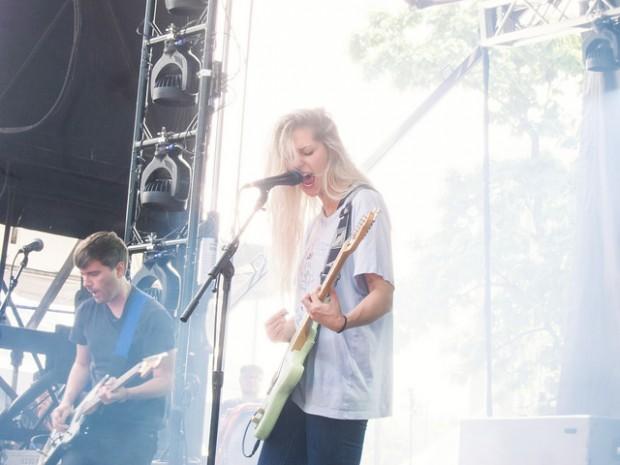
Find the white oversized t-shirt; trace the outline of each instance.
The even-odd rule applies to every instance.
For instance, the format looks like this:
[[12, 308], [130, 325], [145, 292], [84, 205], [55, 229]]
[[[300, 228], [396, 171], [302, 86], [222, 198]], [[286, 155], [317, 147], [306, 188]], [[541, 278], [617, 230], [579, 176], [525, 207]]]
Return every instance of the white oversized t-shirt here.
[[[337, 419], [368, 419], [391, 415], [392, 388], [393, 318], [390, 312], [371, 324], [348, 329], [340, 334], [323, 327], [319, 331], [317, 342], [307, 358], [304, 375], [292, 395], [292, 400], [306, 413]], [[335, 288], [343, 313], [347, 314], [367, 295], [368, 291], [363, 275], [370, 273], [377, 274], [390, 283], [394, 283], [391, 251], [390, 222], [382, 197], [375, 190], [361, 189], [353, 194], [351, 217], [351, 229], [353, 234], [365, 214], [375, 208], [380, 208], [379, 216], [368, 234], [345, 263]], [[307, 313], [300, 301], [306, 293], [315, 291], [320, 286], [320, 275], [324, 268], [339, 220], [341, 208], [328, 217], [320, 213], [308, 229], [298, 271], [295, 318], [298, 326]]]

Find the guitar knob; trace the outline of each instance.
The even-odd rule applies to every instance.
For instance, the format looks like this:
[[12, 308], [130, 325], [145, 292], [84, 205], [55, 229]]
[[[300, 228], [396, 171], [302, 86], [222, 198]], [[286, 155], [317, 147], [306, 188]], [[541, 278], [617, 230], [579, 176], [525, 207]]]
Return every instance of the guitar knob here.
[[255, 424], [257, 424], [262, 420], [264, 413], [264, 408], [259, 408], [254, 414], [251, 419], [251, 422]]

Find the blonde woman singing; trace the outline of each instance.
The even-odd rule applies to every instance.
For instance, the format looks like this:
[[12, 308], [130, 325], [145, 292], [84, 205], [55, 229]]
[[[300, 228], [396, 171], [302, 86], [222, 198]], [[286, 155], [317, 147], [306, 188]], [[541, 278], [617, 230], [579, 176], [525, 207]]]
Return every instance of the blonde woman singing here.
[[[263, 445], [258, 465], [356, 465], [360, 463], [367, 419], [389, 416], [391, 412], [393, 325], [391, 310], [394, 290], [389, 217], [382, 198], [347, 155], [334, 123], [322, 108], [298, 111], [284, 116], [276, 126], [269, 161], [269, 175], [295, 169], [304, 176], [301, 185], [273, 189], [270, 208], [273, 218], [273, 241], [283, 288], [293, 289], [297, 304], [290, 314], [285, 309], [275, 313], [266, 323], [267, 336], [274, 342], [289, 342], [306, 313], [321, 326], [316, 343], [306, 361], [304, 375], [287, 402], [272, 432]], [[381, 209], [377, 221], [341, 270], [340, 277], [327, 300], [320, 301], [317, 293], [328, 255], [334, 244], [336, 230], [342, 222], [341, 210], [348, 205], [350, 213], [349, 223], [354, 229], [362, 217], [374, 208]]]

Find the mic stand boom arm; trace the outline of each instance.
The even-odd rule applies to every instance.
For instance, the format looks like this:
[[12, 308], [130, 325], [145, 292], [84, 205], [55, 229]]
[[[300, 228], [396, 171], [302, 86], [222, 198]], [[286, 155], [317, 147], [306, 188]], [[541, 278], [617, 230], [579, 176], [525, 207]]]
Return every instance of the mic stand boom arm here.
[[220, 401], [224, 378], [223, 365], [224, 340], [226, 332], [226, 321], [231, 283], [235, 271], [231, 260], [238, 248], [240, 237], [256, 213], [263, 208], [267, 200], [268, 188], [263, 188], [252, 212], [239, 230], [235, 237], [225, 248], [223, 254], [208, 274], [209, 278], [203, 283], [181, 315], [180, 320], [186, 322], [194, 311], [202, 296], [215, 279], [217, 292], [219, 293], [219, 277], [223, 276], [223, 289], [222, 302], [220, 310], [219, 327], [216, 332], [217, 336], [214, 346], [214, 359], [212, 375], [212, 394], [207, 465], [214, 465], [217, 446], [217, 436], [219, 421]]
[[252, 212], [231, 242], [224, 248], [224, 252], [218, 261], [208, 273], [209, 277], [201, 286], [192, 299], [188, 304], [180, 317], [181, 322], [187, 322], [189, 318], [195, 310], [198, 303], [205, 292], [216, 278], [221, 274], [236, 252], [239, 245], [240, 237], [256, 213], [263, 208], [267, 200], [268, 189], [261, 189], [261, 193]]

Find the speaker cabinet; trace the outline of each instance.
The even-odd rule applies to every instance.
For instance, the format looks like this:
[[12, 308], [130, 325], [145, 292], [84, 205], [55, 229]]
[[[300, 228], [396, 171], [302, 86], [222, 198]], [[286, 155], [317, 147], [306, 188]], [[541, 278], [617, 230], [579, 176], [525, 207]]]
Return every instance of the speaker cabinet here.
[[37, 465], [39, 459], [41, 455], [38, 451], [30, 450], [2, 450], [0, 453], [0, 465]]
[[576, 416], [563, 416], [508, 418], [469, 419], [461, 421], [459, 461], [459, 465], [620, 465], [620, 419], [582, 415]]

